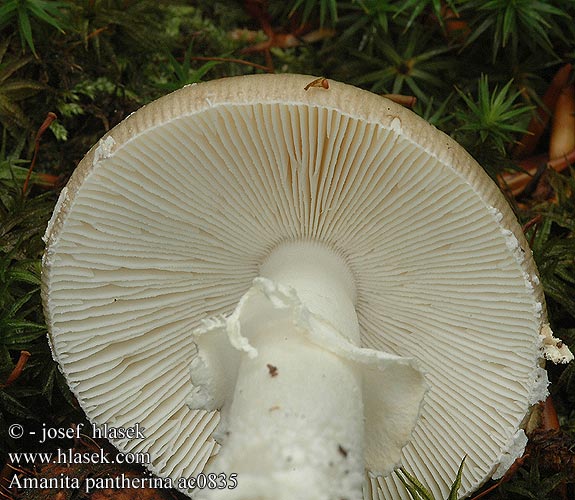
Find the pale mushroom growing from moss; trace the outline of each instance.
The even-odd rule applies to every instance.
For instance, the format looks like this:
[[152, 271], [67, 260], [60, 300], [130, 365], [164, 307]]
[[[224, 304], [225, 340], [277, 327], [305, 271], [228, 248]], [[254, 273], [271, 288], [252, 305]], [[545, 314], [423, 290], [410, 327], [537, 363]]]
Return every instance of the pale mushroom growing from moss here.
[[426, 484], [439, 499], [444, 497], [463, 457], [467, 456], [461, 492], [464, 496], [507, 469], [525, 446], [524, 424], [532, 406], [548, 393], [543, 356], [565, 363], [572, 357], [566, 346], [557, 343], [548, 328], [543, 294], [532, 257], [515, 217], [493, 182], [459, 145], [408, 110], [388, 100], [341, 83], [305, 89], [314, 77], [295, 75], [260, 75], [225, 79], [184, 88], [142, 108], [111, 131], [87, 154], [63, 191], [47, 230], [43, 274], [43, 297], [53, 353], [88, 418], [97, 425], [145, 427], [145, 439], [113, 439], [119, 450], [149, 452], [151, 472], [177, 481], [207, 471], [237, 475], [236, 489], [183, 491], [196, 498], [352, 500], [410, 498], [392, 469], [400, 464]]

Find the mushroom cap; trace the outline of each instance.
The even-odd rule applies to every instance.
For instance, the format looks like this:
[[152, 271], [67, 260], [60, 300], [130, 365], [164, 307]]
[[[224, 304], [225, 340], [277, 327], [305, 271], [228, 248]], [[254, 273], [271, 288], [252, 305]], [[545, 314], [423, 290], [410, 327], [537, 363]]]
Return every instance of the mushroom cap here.
[[[402, 463], [438, 497], [446, 496], [461, 459], [467, 455], [461, 491], [468, 494], [506, 465], [523, 441], [522, 424], [532, 405], [545, 396], [547, 381], [541, 362], [540, 330], [546, 322], [543, 294], [530, 251], [514, 215], [495, 184], [458, 144], [402, 106], [365, 91], [333, 81], [325, 88], [303, 89], [315, 77], [296, 75], [261, 75], [231, 78], [185, 87], [140, 109], [108, 133], [83, 159], [62, 193], [47, 230], [42, 293], [53, 354], [90, 421], [115, 427], [144, 426], [145, 440], [115, 439], [119, 450], [150, 452], [152, 472], [177, 478], [198, 474], [219, 449], [212, 436], [219, 414], [186, 407], [190, 388], [189, 363], [196, 351], [191, 333], [206, 318], [230, 313], [258, 275], [261, 263], [282, 241], [320, 240], [344, 257], [354, 277], [362, 346], [418, 359], [430, 388], [411, 442], [403, 450]], [[410, 498], [394, 473], [381, 478], [372, 470], [366, 477], [365, 498]]]

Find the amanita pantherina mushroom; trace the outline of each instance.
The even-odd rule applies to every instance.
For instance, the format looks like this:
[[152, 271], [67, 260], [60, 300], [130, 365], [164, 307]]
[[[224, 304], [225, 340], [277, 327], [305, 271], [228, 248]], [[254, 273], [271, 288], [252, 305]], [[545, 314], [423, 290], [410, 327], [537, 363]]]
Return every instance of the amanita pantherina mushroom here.
[[501, 475], [524, 449], [525, 435], [522, 429], [531, 406], [546, 395], [547, 380], [541, 357], [567, 362], [572, 354], [554, 339], [547, 325], [543, 295], [532, 257], [517, 222], [498, 189], [460, 146], [409, 111], [385, 99], [340, 83], [304, 90], [313, 77], [291, 75], [236, 77], [185, 88], [142, 108], [111, 131], [86, 156], [63, 191], [46, 233], [43, 296], [54, 356], [91, 422], [117, 427], [143, 426], [146, 439], [114, 439], [119, 450], [150, 452], [152, 472], [177, 479], [208, 471], [237, 474], [237, 489], [186, 491], [193, 497], [257, 499], [408, 499], [408, 495], [391, 470], [400, 462], [442, 498], [463, 457], [467, 455], [462, 492], [468, 494], [492, 476]]

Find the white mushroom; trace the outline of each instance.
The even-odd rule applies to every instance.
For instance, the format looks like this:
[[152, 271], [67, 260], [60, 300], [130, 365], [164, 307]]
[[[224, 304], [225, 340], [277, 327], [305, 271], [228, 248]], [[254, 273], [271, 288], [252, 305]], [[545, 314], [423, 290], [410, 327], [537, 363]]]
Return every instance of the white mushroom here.
[[[462, 459], [467, 454], [462, 493], [470, 493], [494, 474], [502, 474], [524, 447], [522, 424], [532, 405], [546, 396], [547, 378], [541, 364], [544, 337], [550, 352], [543, 296], [530, 251], [514, 216], [494, 184], [459, 145], [399, 105], [348, 85], [330, 82], [329, 88], [304, 88], [314, 77], [293, 75], [262, 75], [221, 80], [184, 88], [141, 109], [110, 132], [82, 161], [61, 197], [46, 234], [43, 294], [53, 353], [90, 420], [124, 428], [138, 423], [146, 429], [144, 440], [116, 439], [113, 443], [122, 450], [150, 452], [150, 471], [177, 481], [205, 470], [238, 474], [236, 489], [186, 492], [198, 498], [351, 500], [410, 498], [391, 469], [401, 463], [442, 498]], [[571, 353], [563, 346], [561, 361], [568, 361]]]

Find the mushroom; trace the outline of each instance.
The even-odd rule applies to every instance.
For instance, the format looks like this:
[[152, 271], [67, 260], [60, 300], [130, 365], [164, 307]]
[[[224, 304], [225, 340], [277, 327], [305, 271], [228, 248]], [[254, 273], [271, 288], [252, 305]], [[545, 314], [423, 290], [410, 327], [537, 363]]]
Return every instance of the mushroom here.
[[[149, 469], [194, 498], [327, 499], [409, 498], [392, 469], [401, 463], [439, 496], [445, 496], [461, 460], [467, 455], [461, 490], [465, 496], [493, 476], [502, 475], [526, 445], [523, 427], [532, 405], [546, 397], [548, 381], [542, 363], [543, 354], [565, 363], [573, 357], [564, 344], [560, 350], [548, 327], [543, 294], [531, 254], [514, 215], [493, 182], [457, 143], [396, 103], [342, 83], [309, 88], [312, 77], [296, 75], [259, 75], [233, 78], [186, 87], [142, 108], [108, 133], [83, 159], [60, 197], [46, 232], [42, 290], [52, 352], [89, 419], [96, 425], [127, 428], [139, 423], [146, 438], [111, 440], [121, 451], [149, 453]], [[191, 490], [186, 480], [203, 471], [237, 475], [237, 488]]]

